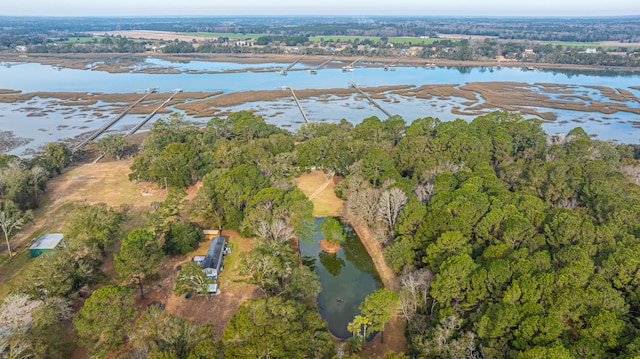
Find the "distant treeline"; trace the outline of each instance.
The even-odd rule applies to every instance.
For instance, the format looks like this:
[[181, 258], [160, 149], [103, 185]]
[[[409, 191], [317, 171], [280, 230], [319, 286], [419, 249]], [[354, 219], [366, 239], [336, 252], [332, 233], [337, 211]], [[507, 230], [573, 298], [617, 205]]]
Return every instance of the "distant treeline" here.
[[[230, 37], [212, 37], [203, 42], [162, 41], [153, 43], [154, 48], [167, 53], [224, 53], [277, 54], [286, 51], [282, 46], [299, 46], [298, 52], [316, 55], [366, 56], [393, 57], [410, 55], [429, 59], [446, 59], [459, 61], [494, 60], [500, 55], [506, 59], [544, 63], [617, 67], [640, 67], [639, 47], [627, 43], [640, 42], [640, 17], [567, 19], [543, 18], [500, 19], [496, 18], [372, 18], [367, 21], [357, 20], [348, 17], [328, 18], [296, 18], [276, 17], [254, 18], [213, 18], [157, 19], [151, 18], [129, 19], [106, 18], [96, 19], [57, 19], [0, 17], [4, 26], [0, 31], [0, 51], [14, 51], [22, 45], [28, 53], [135, 53], [150, 50], [152, 42], [117, 37], [87, 38], [89, 31], [130, 30], [160, 30], [167, 31], [234, 34], [235, 40]], [[311, 36], [329, 39], [336, 36], [351, 36], [350, 40], [338, 45], [339, 41], [310, 41]], [[477, 35], [489, 37], [451, 40], [443, 38], [443, 34]], [[396, 37], [416, 37], [415, 42], [390, 43], [389, 39]], [[599, 47], [599, 41], [620, 41], [617, 47]], [[243, 41], [244, 37], [256, 39], [251, 41]], [[75, 38], [82, 41], [66, 41]]]
[[292, 46], [301, 45], [309, 41], [309, 36], [261, 36], [256, 40], [255, 45], [268, 45], [274, 42], [278, 42], [283, 43], [288, 46]]
[[492, 36], [502, 39], [593, 42], [602, 41], [640, 42], [640, 17], [634, 16], [627, 17], [551, 18], [492, 18], [418, 17], [370, 17], [366, 19], [351, 17], [244, 17], [143, 18], [45, 18], [23, 17], [0, 17], [3, 27], [0, 31], [0, 35], [28, 35], [45, 34], [53, 36], [63, 33], [96, 31], [135, 30], [149, 30], [183, 32], [221, 32], [255, 34], [270, 34], [274, 36], [327, 36], [331, 35], [376, 36], [392, 37], [397, 36], [433, 36], [437, 34], [455, 34]]

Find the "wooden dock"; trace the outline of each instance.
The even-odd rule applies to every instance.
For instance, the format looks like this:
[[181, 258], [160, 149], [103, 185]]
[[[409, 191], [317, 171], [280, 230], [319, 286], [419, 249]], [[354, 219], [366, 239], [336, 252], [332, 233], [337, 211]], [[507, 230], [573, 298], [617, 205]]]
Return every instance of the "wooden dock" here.
[[307, 125], [309, 122], [308, 118], [303, 109], [294, 91], [291, 87], [286, 87], [290, 90], [293, 97]]
[[400, 61], [400, 59], [396, 59], [396, 60], [389, 64], [384, 66], [384, 70], [387, 71], [391, 70], [392, 71], [396, 70], [395, 69], [395, 65]]
[[90, 136], [77, 145], [72, 151], [75, 152], [83, 148], [89, 142], [93, 140], [99, 136], [117, 122], [125, 116], [128, 112], [145, 99], [151, 94], [156, 92], [157, 88], [151, 88], [146, 94], [132, 104], [121, 113], [112, 119], [97, 130], [93, 132]]
[[535, 70], [536, 69], [528, 65], [523, 61], [522, 60], [520, 61], [523, 66], [526, 70], [531, 71]]
[[287, 75], [287, 72], [294, 66], [302, 60], [305, 56], [306, 55], [302, 55], [301, 57], [297, 59], [292, 63], [288, 65], [285, 69], [279, 71], [280, 74], [283, 75]]
[[316, 67], [310, 70], [310, 73], [313, 74], [317, 74], [317, 73], [321, 68], [325, 66], [329, 63], [335, 59], [335, 57], [333, 57], [325, 61]]
[[350, 83], [350, 86], [356, 89], [357, 90], [368, 99], [368, 101], [380, 110], [386, 115], [391, 118], [392, 114], [390, 113], [375, 101], [367, 94], [360, 89], [356, 83]]
[[358, 58], [349, 64], [345, 66], [342, 68], [343, 72], [348, 72], [353, 71], [355, 64], [362, 59], [362, 57], [358, 57]]

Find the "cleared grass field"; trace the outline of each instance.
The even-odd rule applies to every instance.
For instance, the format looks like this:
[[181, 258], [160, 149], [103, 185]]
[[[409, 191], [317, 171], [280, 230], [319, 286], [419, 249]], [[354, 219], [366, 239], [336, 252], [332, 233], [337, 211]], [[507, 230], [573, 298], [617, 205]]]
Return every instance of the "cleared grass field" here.
[[248, 38], [255, 39], [266, 35], [262, 34], [253, 34], [231, 33], [221, 33], [201, 32], [186, 32], [182, 34], [189, 36], [208, 37], [218, 37], [235, 38], [246, 39]]
[[536, 43], [555, 46], [560, 45], [564, 47], [571, 47], [580, 49], [595, 48], [602, 48], [608, 50], [614, 50], [623, 47], [627, 48], [636, 49], [640, 48], [640, 44], [635, 43], [629, 44], [621, 43], [617, 44], [613, 44], [610, 42], [581, 42], [559, 41], [536, 41]]
[[72, 37], [65, 40], [61, 40], [60, 38], [50, 38], [51, 41], [65, 43], [85, 43], [96, 42], [100, 42], [106, 37], [100, 36], [96, 36], [94, 37]]

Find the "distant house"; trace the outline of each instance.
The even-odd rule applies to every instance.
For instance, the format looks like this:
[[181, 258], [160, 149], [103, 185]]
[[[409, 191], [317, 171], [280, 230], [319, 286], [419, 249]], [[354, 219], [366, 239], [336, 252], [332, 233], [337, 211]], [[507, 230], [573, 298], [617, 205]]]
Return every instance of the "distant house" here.
[[221, 268], [226, 244], [226, 239], [221, 236], [217, 236], [211, 240], [210, 246], [202, 264], [202, 267], [205, 274], [209, 279], [217, 279]]
[[526, 56], [531, 56], [536, 55], [533, 49], [525, 49], [523, 55]]
[[53, 250], [59, 245], [63, 238], [63, 233], [51, 233], [49, 234], [45, 234], [37, 239], [29, 249], [30, 255], [33, 258], [37, 257], [43, 253]]
[[583, 51], [587, 54], [595, 54], [597, 53], [597, 49], [595, 48], [588, 48]]

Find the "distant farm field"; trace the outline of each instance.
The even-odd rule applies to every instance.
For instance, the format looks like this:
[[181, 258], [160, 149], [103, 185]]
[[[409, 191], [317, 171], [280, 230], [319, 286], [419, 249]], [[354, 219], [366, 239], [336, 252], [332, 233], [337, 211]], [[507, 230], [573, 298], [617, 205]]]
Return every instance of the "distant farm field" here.
[[[369, 40], [375, 43], [380, 42], [381, 37], [373, 36], [311, 36], [308, 41], [315, 42], [354, 42], [357, 40], [361, 42], [367, 40]], [[408, 37], [388, 37], [388, 43], [401, 44], [427, 45], [439, 40], [441, 39], [436, 38], [430, 38]]]
[[609, 41], [601, 42], [583, 42], [561, 41], [537, 41], [539, 44], [556, 46], [571, 47], [580, 49], [595, 48], [602, 48], [608, 50], [615, 50], [622, 47], [636, 49], [640, 48], [640, 43], [625, 43]]
[[263, 34], [254, 34], [232, 33], [224, 33], [202, 32], [186, 32], [181, 34], [189, 36], [206, 37], [214, 37], [218, 38], [219, 37], [239, 39], [253, 39], [258, 38], [262, 36], [267, 36]]

